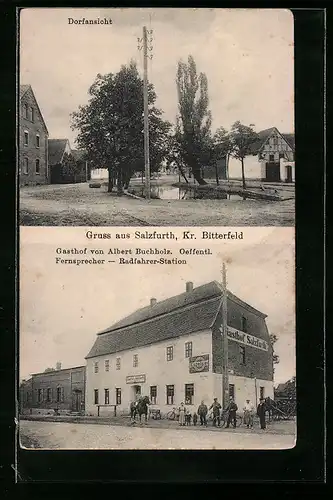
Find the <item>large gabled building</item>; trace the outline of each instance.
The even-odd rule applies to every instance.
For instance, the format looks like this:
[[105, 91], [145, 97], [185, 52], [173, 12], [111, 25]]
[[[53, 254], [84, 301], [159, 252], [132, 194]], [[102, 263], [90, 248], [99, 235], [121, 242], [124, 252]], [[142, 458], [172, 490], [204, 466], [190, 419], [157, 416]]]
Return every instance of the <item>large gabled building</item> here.
[[45, 184], [49, 184], [48, 153], [48, 131], [41, 111], [31, 85], [20, 85], [19, 108], [19, 150], [18, 160], [19, 182], [19, 186]]
[[[281, 134], [275, 126], [270, 128], [263, 130], [258, 133], [258, 140], [252, 144], [249, 153], [244, 160], [245, 178], [251, 180], [259, 180], [263, 182], [280, 182], [293, 183], [295, 180], [295, 143], [293, 134]], [[230, 179], [240, 179], [242, 174], [241, 171], [241, 163], [237, 158], [230, 157], [228, 163], [228, 171]]]
[[[194, 288], [192, 282], [186, 283], [186, 292], [159, 302], [152, 298], [148, 306], [138, 310], [98, 334], [94, 344], [86, 357], [86, 411], [90, 414], [97, 414], [99, 405], [117, 405], [119, 410], [128, 411], [130, 403], [139, 394], [149, 396], [153, 405], [166, 412], [182, 402], [196, 410], [202, 399], [209, 403], [216, 397], [222, 400], [222, 377], [223, 351], [221, 331], [223, 289], [218, 282], [214, 281]], [[248, 396], [255, 405], [259, 397], [273, 397], [273, 360], [269, 334], [265, 321], [266, 315], [229, 292], [227, 302], [229, 394], [234, 396], [238, 405], [242, 405]]]

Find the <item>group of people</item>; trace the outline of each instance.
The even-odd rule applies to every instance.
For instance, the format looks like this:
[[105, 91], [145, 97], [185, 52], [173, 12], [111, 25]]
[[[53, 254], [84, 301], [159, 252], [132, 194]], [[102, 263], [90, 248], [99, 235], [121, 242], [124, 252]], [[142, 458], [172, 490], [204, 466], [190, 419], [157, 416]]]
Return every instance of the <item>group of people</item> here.
[[[179, 425], [182, 426], [191, 425], [191, 421], [195, 427], [199, 420], [201, 426], [207, 427], [207, 416], [209, 411], [212, 410], [213, 422], [214, 427], [221, 427], [221, 419], [222, 407], [217, 398], [215, 398], [209, 409], [203, 400], [196, 411], [198, 412], [191, 413], [182, 402], [178, 409], [179, 417]], [[234, 429], [236, 427], [238, 406], [237, 405], [231, 396], [229, 403], [226, 409], [224, 410], [227, 416], [226, 428], [230, 428], [231, 423]], [[243, 423], [249, 428], [253, 428], [255, 410], [253, 405], [248, 398], [243, 406]], [[261, 429], [266, 429], [266, 412], [267, 410], [265, 401], [262, 397], [257, 407], [257, 416], [259, 417]]]

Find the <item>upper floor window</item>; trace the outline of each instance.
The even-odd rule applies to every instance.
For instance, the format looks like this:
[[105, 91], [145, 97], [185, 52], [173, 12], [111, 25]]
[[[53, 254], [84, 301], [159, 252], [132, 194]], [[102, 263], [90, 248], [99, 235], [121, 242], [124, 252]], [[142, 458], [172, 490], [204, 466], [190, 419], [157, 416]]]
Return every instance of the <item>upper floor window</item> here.
[[117, 357], [116, 360], [116, 370], [120, 370], [121, 366], [121, 361], [120, 357]]
[[24, 118], [28, 119], [29, 115], [28, 109], [28, 105], [26, 104], [24, 104], [23, 109], [23, 114]]
[[105, 371], [108, 372], [109, 370], [109, 361], [108, 359], [104, 361]]
[[35, 170], [36, 174], [40, 174], [40, 160], [38, 159], [36, 159], [35, 166]]
[[24, 131], [24, 145], [28, 146], [29, 144], [29, 133], [28, 131]]
[[30, 107], [29, 112], [29, 117], [30, 121], [34, 122], [34, 108], [32, 107]]
[[173, 346], [170, 346], [166, 348], [166, 355], [167, 361], [169, 361], [173, 360]]
[[243, 316], [242, 315], [241, 322], [241, 330], [246, 333], [247, 333], [247, 319]]
[[138, 356], [139, 355], [135, 354], [133, 356], [133, 367], [138, 367]]
[[185, 345], [185, 358], [189, 358], [192, 357], [192, 342], [186, 342]]
[[36, 134], [36, 148], [39, 148], [40, 146], [40, 138], [39, 134]]
[[270, 154], [269, 157], [269, 162], [274, 162], [274, 158], [275, 158], [274, 154]]
[[239, 346], [239, 352], [240, 360], [240, 364], [246, 365], [244, 364], [246, 364], [245, 347], [243, 346]]
[[95, 362], [94, 365], [94, 373], [98, 373], [99, 371], [99, 369], [98, 362]]

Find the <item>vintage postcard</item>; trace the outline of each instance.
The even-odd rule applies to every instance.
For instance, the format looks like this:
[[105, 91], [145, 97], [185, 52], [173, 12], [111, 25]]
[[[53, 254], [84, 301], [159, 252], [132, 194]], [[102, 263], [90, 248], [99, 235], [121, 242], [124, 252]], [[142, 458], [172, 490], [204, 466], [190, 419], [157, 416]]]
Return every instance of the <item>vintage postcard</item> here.
[[295, 349], [294, 228], [203, 228], [144, 229], [140, 226], [131, 228], [98, 228], [98, 232], [84, 228], [21, 228], [20, 256], [20, 444], [25, 448], [74, 449], [283, 449], [294, 447], [296, 438]]
[[19, 140], [18, 171], [20, 191], [20, 224], [27, 226], [293, 226], [295, 218], [294, 60], [293, 15], [288, 9], [101, 9], [27, 8], [19, 12]]
[[19, 280], [20, 351], [18, 412], [20, 446], [27, 449], [90, 449], [129, 450], [202, 449], [277, 450], [294, 448], [296, 440], [295, 280], [294, 222], [295, 178], [293, 15], [286, 9], [107, 9], [27, 8], [19, 11], [18, 184], [20, 229]]

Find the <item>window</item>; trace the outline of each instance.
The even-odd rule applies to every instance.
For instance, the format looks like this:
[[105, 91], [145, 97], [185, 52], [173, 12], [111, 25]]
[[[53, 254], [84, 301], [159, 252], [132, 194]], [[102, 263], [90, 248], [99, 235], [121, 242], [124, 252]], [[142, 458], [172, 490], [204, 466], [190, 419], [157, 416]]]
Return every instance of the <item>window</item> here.
[[157, 400], [157, 386], [151, 386], [150, 389], [150, 399], [152, 405], [156, 404]]
[[235, 398], [235, 385], [233, 384], [229, 384], [229, 397], [233, 398], [234, 400]]
[[275, 158], [274, 154], [270, 154], [269, 157], [269, 162], [274, 162], [274, 158]]
[[36, 148], [40, 148], [40, 137], [38, 133], [36, 136]]
[[42, 389], [38, 389], [37, 395], [37, 399], [38, 403], [41, 403], [43, 400], [43, 391]]
[[57, 399], [56, 397], [57, 402], [63, 402], [64, 400], [64, 388], [62, 387], [57, 387]]
[[28, 131], [24, 131], [24, 145], [27, 146], [28, 146], [29, 142], [29, 133]]
[[265, 388], [262, 386], [260, 386], [260, 399], [264, 399], [265, 397]]
[[36, 159], [35, 166], [35, 172], [36, 174], [40, 174], [40, 160], [38, 159]]
[[121, 390], [120, 388], [116, 388], [116, 404], [119, 405], [121, 404]]
[[23, 114], [24, 118], [28, 119], [28, 105], [26, 104], [24, 104], [23, 110]]
[[173, 405], [174, 403], [174, 385], [167, 385], [166, 387], [167, 405]]
[[109, 389], [104, 389], [104, 404], [109, 405]]
[[247, 333], [247, 319], [243, 316], [242, 315], [241, 322], [241, 330], [246, 333]]
[[107, 372], [109, 372], [109, 361], [108, 359], [104, 361], [104, 365], [106, 373]]
[[170, 346], [166, 348], [166, 353], [167, 361], [169, 361], [173, 360], [173, 346]]
[[52, 398], [51, 388], [48, 388], [47, 391], [46, 396], [46, 400], [47, 402], [51, 402]]
[[189, 358], [192, 357], [192, 342], [186, 342], [185, 345], [185, 358]]
[[29, 162], [28, 158], [25, 157], [23, 161], [23, 172], [24, 174], [28, 174], [29, 172]]
[[99, 404], [99, 393], [98, 389], [94, 389], [94, 404], [97, 405]]
[[32, 107], [30, 107], [29, 114], [29, 119], [32, 121], [30, 122], [34, 122], [34, 108]]
[[117, 357], [116, 360], [116, 370], [120, 370], [121, 368], [121, 361], [120, 357]]
[[194, 384], [185, 384], [185, 404], [190, 405], [194, 404]]
[[241, 364], [245, 365], [246, 363], [245, 351], [245, 347], [243, 346], [239, 346], [240, 363]]
[[99, 369], [98, 362], [95, 362], [94, 365], [94, 373], [98, 373], [99, 371]]
[[134, 355], [133, 356], [133, 367], [138, 367], [138, 355], [136, 354]]

